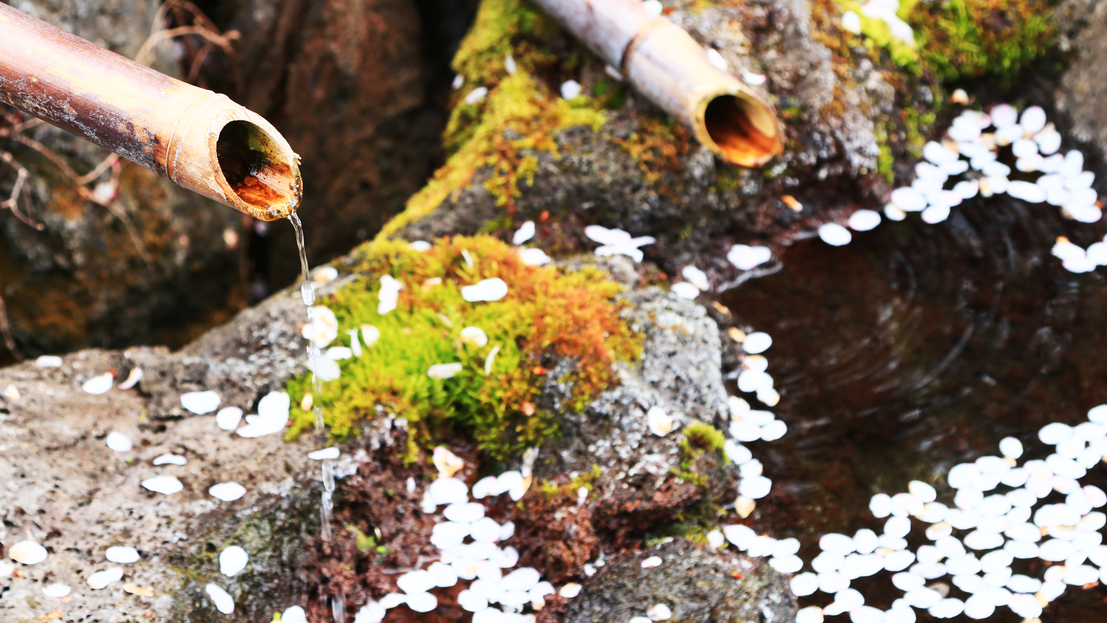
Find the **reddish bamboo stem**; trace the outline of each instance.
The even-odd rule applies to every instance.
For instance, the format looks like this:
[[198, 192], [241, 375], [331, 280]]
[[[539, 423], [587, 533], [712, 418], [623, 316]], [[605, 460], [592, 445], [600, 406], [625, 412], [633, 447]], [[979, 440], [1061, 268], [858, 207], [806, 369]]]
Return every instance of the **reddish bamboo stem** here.
[[711, 63], [702, 47], [685, 31], [665, 18], [648, 13], [640, 0], [534, 0], [537, 4], [606, 62], [620, 71], [636, 89], [668, 113], [690, 127], [701, 143], [730, 162], [749, 167], [762, 165], [783, 151], [782, 133], [772, 107], [749, 86]]
[[298, 157], [277, 130], [265, 119], [223, 96], [173, 79], [0, 3], [0, 100], [110, 150], [157, 173], [182, 186], [265, 221], [286, 217], [297, 209], [302, 194]]

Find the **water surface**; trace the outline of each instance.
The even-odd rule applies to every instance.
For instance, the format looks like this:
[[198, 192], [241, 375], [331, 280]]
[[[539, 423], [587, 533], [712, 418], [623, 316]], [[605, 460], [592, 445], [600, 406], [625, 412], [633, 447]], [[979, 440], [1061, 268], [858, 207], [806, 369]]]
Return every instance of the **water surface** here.
[[[965, 202], [944, 224], [926, 225], [915, 215], [900, 223], [886, 221], [872, 232], [854, 233], [854, 243], [837, 249], [814, 239], [798, 242], [782, 254], [784, 268], [776, 274], [747, 282], [722, 297], [738, 318], [773, 337], [774, 345], [765, 354], [782, 399], [773, 411], [791, 427], [782, 440], [750, 444], [775, 486], [769, 499], [760, 502], [757, 523], [777, 537], [796, 536], [805, 544], [800, 556], [809, 561], [817, 552], [817, 536], [827, 532], [852, 533], [865, 526], [880, 532], [883, 525], [867, 511], [868, 498], [876, 492], [899, 493], [912, 478], [934, 483], [942, 501], [953, 506], [944, 475], [952, 465], [997, 452], [996, 443], [1005, 436], [1017, 436], [1028, 450], [1022, 460], [1047, 455], [1035, 431], [1051, 421], [1079, 423], [1089, 408], [1107, 401], [1107, 272], [1073, 275], [1048, 253], [1059, 234], [1084, 247], [1101, 238], [1107, 227], [1064, 221], [1054, 206], [1032, 205], [1005, 197]], [[1044, 621], [1102, 621], [1107, 619], [1107, 589], [1069, 589], [1042, 617]], [[855, 584], [872, 605], [887, 607], [893, 597], [886, 572]], [[1107, 466], [1100, 465], [1081, 482], [1107, 488]], [[1019, 620], [1009, 610], [1000, 607], [992, 621]], [[1015, 570], [1041, 578], [1042, 563]], [[825, 605], [831, 597], [818, 594], [801, 602]], [[922, 539], [918, 521], [910, 538]]]

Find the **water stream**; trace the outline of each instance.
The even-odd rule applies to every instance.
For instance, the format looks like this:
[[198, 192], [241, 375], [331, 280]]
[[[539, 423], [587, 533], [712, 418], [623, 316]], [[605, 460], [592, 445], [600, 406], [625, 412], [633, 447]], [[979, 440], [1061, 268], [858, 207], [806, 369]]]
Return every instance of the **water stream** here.
[[[306, 308], [309, 327], [313, 326], [316, 320], [314, 304], [315, 300], [314, 282], [310, 277], [310, 273], [302, 224], [297, 214], [293, 212], [289, 217], [295, 231], [302, 273], [301, 295]], [[323, 486], [320, 509], [321, 538], [328, 543], [332, 537], [333, 496], [335, 489], [332, 460], [323, 460], [321, 465]], [[307, 339], [308, 370], [312, 370], [312, 392], [313, 402], [311, 406], [317, 435], [321, 436], [325, 435], [323, 409], [320, 402], [314, 400], [322, 395], [322, 379], [314, 373], [321, 356], [321, 350], [314, 340]], [[331, 605], [333, 620], [337, 623], [345, 623], [345, 595], [340, 590], [332, 599]]]
[[[288, 218], [294, 227], [299, 254], [303, 280], [301, 287], [301, 296], [307, 308], [308, 326], [314, 325], [316, 320], [314, 305], [315, 300], [314, 283], [311, 279], [302, 224], [297, 214], [293, 211]], [[322, 434], [324, 430], [323, 410], [320, 403], [314, 402], [314, 398], [321, 396], [322, 390], [322, 380], [313, 373], [313, 403], [311, 407], [314, 418], [314, 424], [317, 434]], [[321, 354], [320, 347], [312, 340], [307, 340], [308, 369], [314, 371], [317, 367]]]
[[[943, 478], [952, 465], [996, 452], [997, 441], [1008, 435], [1019, 438], [1027, 449], [1026, 459], [1047, 455], [1035, 432], [1048, 422], [1080, 423], [1090, 407], [1107, 402], [1107, 321], [1107, 281], [1102, 274], [1071, 275], [1048, 252], [1059, 234], [1085, 246], [1103, 237], [1105, 227], [1062, 220], [1055, 208], [1000, 197], [969, 201], [955, 210], [949, 221], [933, 227], [913, 218], [901, 223], [885, 222], [872, 232], [857, 234], [850, 245], [835, 249], [816, 239], [799, 242], [783, 254], [783, 269], [775, 274], [747, 281], [722, 298], [740, 320], [773, 336], [769, 369], [783, 398], [773, 410], [791, 429], [783, 439], [752, 448], [775, 483], [772, 495], [760, 504], [757, 524], [779, 538], [795, 536], [805, 545], [800, 556], [809, 561], [818, 551], [818, 536], [830, 532], [853, 533], [862, 527], [879, 531], [883, 521], [874, 519], [866, 506], [874, 493], [904, 491], [912, 478], [934, 483], [941, 497], [953, 498]], [[1069, 622], [1102, 621], [1107, 592], [1072, 588], [1046, 609], [1043, 619]], [[896, 595], [885, 579], [869, 578], [856, 582], [871, 605], [887, 608]], [[1107, 485], [1107, 468], [1092, 469], [1081, 484]], [[989, 620], [1015, 621], [1019, 618], [1004, 609]], [[1034, 560], [1024, 572], [1040, 577], [1043, 563]]]

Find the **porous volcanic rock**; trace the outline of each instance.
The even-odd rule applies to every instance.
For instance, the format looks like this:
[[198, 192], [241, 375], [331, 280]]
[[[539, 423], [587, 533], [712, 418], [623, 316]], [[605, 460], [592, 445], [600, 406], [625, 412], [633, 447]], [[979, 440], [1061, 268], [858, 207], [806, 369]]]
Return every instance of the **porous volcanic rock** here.
[[[569, 602], [562, 619], [563, 623], [599, 623], [609, 621], [627, 621], [636, 616], [645, 616], [647, 609], [657, 604], [666, 604], [671, 610], [673, 623], [744, 623], [750, 621], [783, 622], [793, 621], [797, 610], [796, 601], [788, 587], [785, 577], [769, 567], [763, 559], [753, 559], [727, 552], [712, 551], [681, 540], [675, 541], [610, 560], [584, 587], [580, 595]], [[649, 556], [659, 556], [663, 563], [647, 570], [640, 563]]]

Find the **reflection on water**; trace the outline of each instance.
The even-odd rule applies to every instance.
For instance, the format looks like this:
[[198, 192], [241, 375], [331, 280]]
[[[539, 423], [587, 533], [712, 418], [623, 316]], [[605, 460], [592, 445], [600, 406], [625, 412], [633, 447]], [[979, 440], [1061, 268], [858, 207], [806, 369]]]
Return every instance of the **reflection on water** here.
[[[815, 239], [798, 243], [784, 253], [781, 272], [745, 283], [722, 297], [740, 320], [773, 336], [774, 346], [765, 354], [782, 399], [774, 411], [789, 424], [790, 433], [778, 442], [751, 444], [775, 484], [772, 496], [760, 504], [757, 525], [771, 530], [776, 537], [797, 536], [806, 544], [801, 556], [810, 561], [820, 534], [882, 527], [866, 509], [872, 493], [905, 491], [907, 482], [915, 478], [935, 484], [942, 502], [953, 499], [943, 476], [953, 464], [996, 452], [997, 441], [1008, 435], [1021, 439], [1028, 450], [1024, 459], [1047, 455], [1035, 432], [1050, 421], [1082, 422], [1089, 407], [1107, 402], [1107, 285], [1104, 273], [1068, 274], [1048, 252], [1059, 234], [1085, 247], [1103, 236], [1104, 226], [1065, 222], [1052, 206], [1028, 204], [1008, 198], [966, 201], [945, 223], [929, 227], [914, 217], [900, 223], [886, 222], [870, 233], [855, 234], [853, 244], [835, 249]], [[1107, 591], [1071, 589], [1042, 616], [1047, 621], [1100, 621]], [[1100, 466], [1081, 481], [1085, 484], [1107, 485], [1107, 466]], [[870, 597], [870, 604], [887, 607], [889, 598]], [[1018, 620], [1007, 609], [994, 620]], [[1041, 577], [1040, 565], [1029, 573]]]

